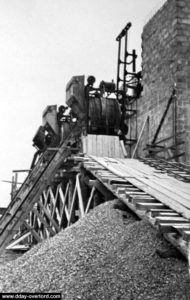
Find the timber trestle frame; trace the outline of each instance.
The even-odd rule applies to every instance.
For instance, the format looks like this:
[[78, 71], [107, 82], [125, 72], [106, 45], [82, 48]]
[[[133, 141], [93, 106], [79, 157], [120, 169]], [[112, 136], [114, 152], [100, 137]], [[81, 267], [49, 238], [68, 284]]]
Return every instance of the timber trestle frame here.
[[[35, 237], [38, 242], [40, 240], [33, 227], [25, 221], [29, 213], [33, 208], [35, 204], [39, 201], [39, 197], [51, 182], [56, 174], [57, 171], [63, 162], [72, 152], [72, 144], [76, 144], [76, 132], [81, 128], [79, 123], [72, 127], [73, 128], [70, 134], [61, 145], [57, 148], [48, 150], [43, 154], [29, 174], [24, 182], [20, 188], [15, 195], [8, 207], [5, 213], [0, 220], [0, 248], [2, 249], [6, 247], [15, 236], [18, 232], [22, 226], [25, 226]], [[18, 237], [21, 241], [25, 239], [26, 235]]]
[[48, 187], [44, 189], [40, 195], [35, 200], [34, 206], [30, 206], [23, 218], [19, 221], [20, 227], [14, 231], [15, 235], [12, 240], [6, 248], [9, 249], [15, 249], [26, 250], [35, 244], [58, 233], [58, 232], [74, 223], [80, 218], [84, 217], [86, 213], [87, 213], [97, 205], [107, 200], [114, 199], [114, 195], [110, 192], [91, 174], [84, 169], [80, 164], [87, 159], [82, 156], [78, 156], [78, 157], [70, 155], [65, 160], [61, 167], [57, 172], [54, 179]]
[[[105, 164], [101, 162], [101, 158], [84, 156], [84, 154], [67, 156], [62, 164], [55, 174], [54, 179], [40, 194], [30, 206], [19, 225], [18, 229], [14, 231], [13, 241], [9, 241], [8, 249], [27, 249], [31, 246], [45, 239], [55, 235], [61, 230], [71, 225], [81, 218], [92, 209], [99, 204], [112, 199], [119, 199], [132, 211], [140, 218], [148, 220], [151, 224], [163, 234], [165, 238], [178, 248], [185, 257], [188, 257], [190, 234], [190, 220], [177, 211], [168, 206], [146, 190], [142, 185], [142, 189], [138, 184], [134, 184], [136, 179], [132, 176], [126, 177], [111, 171], [107, 166], [110, 163], [114, 164], [116, 160], [109, 158]], [[138, 163], [145, 164], [137, 160], [128, 160]]]

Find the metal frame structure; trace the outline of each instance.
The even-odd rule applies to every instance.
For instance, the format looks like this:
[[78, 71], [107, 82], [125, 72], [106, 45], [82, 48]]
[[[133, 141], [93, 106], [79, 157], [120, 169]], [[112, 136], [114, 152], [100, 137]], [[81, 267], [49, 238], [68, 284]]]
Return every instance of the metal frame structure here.
[[[125, 140], [125, 144], [127, 147], [129, 158], [132, 154], [132, 147], [137, 141], [137, 100], [139, 96], [136, 92], [137, 88], [139, 85], [139, 76], [136, 72], [136, 61], [137, 57], [135, 49], [130, 54], [128, 51], [128, 32], [132, 25], [131, 23], [128, 23], [120, 33], [115, 40], [118, 42], [118, 50], [117, 73], [117, 82], [116, 89], [117, 99], [121, 104], [122, 118], [127, 121], [127, 123], [129, 130]], [[128, 95], [128, 91], [132, 91], [132, 95]], [[128, 67], [132, 67], [132, 70], [128, 71]], [[120, 87], [120, 82], [122, 82], [122, 87]], [[131, 59], [129, 62], [129, 56]]]

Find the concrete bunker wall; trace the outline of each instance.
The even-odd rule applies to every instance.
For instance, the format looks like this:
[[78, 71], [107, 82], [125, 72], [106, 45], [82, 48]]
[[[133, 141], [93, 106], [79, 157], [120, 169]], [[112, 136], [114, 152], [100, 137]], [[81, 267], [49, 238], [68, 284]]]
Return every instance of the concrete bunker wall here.
[[[176, 129], [177, 133], [185, 132], [177, 137], [178, 142], [183, 142], [177, 148], [174, 155], [185, 154], [178, 157], [179, 161], [185, 162], [190, 164], [190, 77], [190, 0], [168, 0], [163, 6], [144, 27], [142, 35], [142, 56], [143, 92], [141, 97], [138, 101], [138, 111], [137, 115], [138, 133], [138, 138], [144, 121], [149, 115], [149, 120], [146, 125], [141, 138], [138, 149], [138, 156], [145, 156], [148, 152], [142, 149], [146, 148], [146, 144], [151, 143], [167, 105], [169, 99], [172, 93], [174, 85], [176, 85], [177, 96], [176, 99], [176, 122], [175, 115], [174, 103], [171, 104], [169, 110], [157, 139], [158, 141], [173, 135]], [[175, 139], [170, 139], [164, 143], [164, 146], [171, 146]], [[165, 151], [164, 155], [166, 159], [169, 154]]]

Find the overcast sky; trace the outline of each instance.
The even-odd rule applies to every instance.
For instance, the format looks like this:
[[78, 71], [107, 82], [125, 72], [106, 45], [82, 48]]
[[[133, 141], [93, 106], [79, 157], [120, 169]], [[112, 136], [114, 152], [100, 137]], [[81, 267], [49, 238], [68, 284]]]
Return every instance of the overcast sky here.
[[2, 180], [11, 180], [12, 170], [17, 169], [28, 169], [31, 163], [35, 149], [32, 146], [32, 139], [41, 123], [42, 113], [46, 106], [55, 104], [60, 105], [64, 103], [65, 97], [65, 86], [73, 75], [94, 75], [97, 79], [97, 83], [102, 80], [109, 81], [116, 78], [117, 54], [117, 43], [115, 39], [122, 29], [128, 22], [132, 22], [132, 28], [130, 29], [129, 44], [130, 49], [136, 49], [139, 56], [138, 61], [138, 67], [140, 71], [141, 37], [143, 26], [155, 10], [157, 10], [163, 0], [52, 0], [0, 0], [0, 109], [0, 138], [1, 142], [0, 153], [0, 206], [6, 206], [10, 199], [10, 184], [2, 182]]

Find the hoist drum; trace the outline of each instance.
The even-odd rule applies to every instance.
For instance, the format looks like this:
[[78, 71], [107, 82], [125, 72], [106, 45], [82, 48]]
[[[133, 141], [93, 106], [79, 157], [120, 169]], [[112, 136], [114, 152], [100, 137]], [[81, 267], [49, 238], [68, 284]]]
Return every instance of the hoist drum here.
[[115, 135], [117, 134], [119, 129], [121, 118], [120, 106], [119, 105], [116, 99], [111, 98], [95, 97], [90, 97], [88, 107], [89, 105], [88, 114], [88, 133], [91, 134], [98, 134]]

